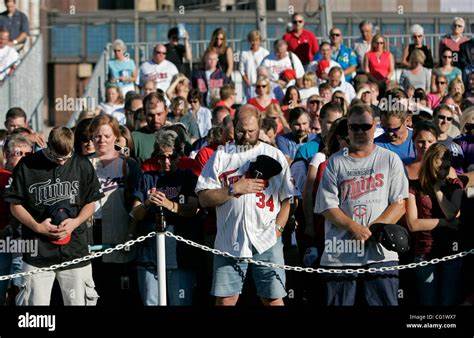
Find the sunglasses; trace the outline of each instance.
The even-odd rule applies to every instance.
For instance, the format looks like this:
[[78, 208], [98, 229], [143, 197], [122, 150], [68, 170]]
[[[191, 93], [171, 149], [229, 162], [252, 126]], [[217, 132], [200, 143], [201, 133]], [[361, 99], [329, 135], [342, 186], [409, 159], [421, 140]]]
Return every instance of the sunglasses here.
[[354, 131], [352, 132], [357, 132], [361, 131], [365, 132], [371, 129], [372, 128], [372, 124], [357, 124], [353, 123], [355, 124], [349, 124], [348, 126], [349, 130]]
[[299, 23], [303, 23], [303, 20], [297, 20], [293, 21], [294, 24]]
[[474, 123], [466, 123], [464, 127], [465, 128], [467, 132], [471, 132], [474, 128]]
[[450, 117], [442, 115], [438, 115], [438, 119], [441, 120], [452, 121], [453, 119], [453, 117]]
[[119, 49], [115, 49], [117, 50], [114, 50], [114, 52], [121, 52], [123, 50]]
[[89, 142], [93, 142], [93, 139], [91, 138], [84, 137], [82, 138], [81, 138], [80, 142], [84, 144], [88, 144]]
[[395, 133], [399, 131], [401, 129], [402, 125], [398, 126], [400, 127], [393, 128], [389, 128], [383, 127], [384, 131], [387, 133]]
[[436, 81], [436, 84], [440, 85], [444, 85], [448, 83], [445, 81]]
[[451, 59], [454, 57], [451, 55], [443, 55], [442, 57], [446, 59]]
[[265, 88], [268, 86], [266, 85], [257, 85], [256, 88]]
[[155, 49], [154, 54], [157, 54], [166, 55], [166, 52], [158, 51], [156, 51]]
[[159, 154], [157, 155], [157, 159], [161, 161], [165, 161], [166, 159], [173, 160], [177, 159], [178, 158], [178, 154], [174, 153], [170, 154], [172, 155]]
[[129, 157], [130, 155], [130, 151], [129, 147], [125, 146], [123, 147], [117, 144], [115, 144], [114, 147], [115, 150], [126, 157]]
[[424, 36], [422, 35], [413, 35], [413, 38], [421, 38]]
[[383, 45], [386, 43], [382, 41], [380, 41], [375, 43], [378, 45]]
[[56, 162], [63, 161], [65, 161], [73, 157], [73, 152], [69, 153], [68, 155], [62, 156], [56, 153], [50, 148], [45, 148], [48, 149], [48, 154], [51, 159], [52, 160]]
[[330, 35], [330, 36], [335, 37], [341, 36], [341, 34], [337, 33], [333, 33], [331, 34]]

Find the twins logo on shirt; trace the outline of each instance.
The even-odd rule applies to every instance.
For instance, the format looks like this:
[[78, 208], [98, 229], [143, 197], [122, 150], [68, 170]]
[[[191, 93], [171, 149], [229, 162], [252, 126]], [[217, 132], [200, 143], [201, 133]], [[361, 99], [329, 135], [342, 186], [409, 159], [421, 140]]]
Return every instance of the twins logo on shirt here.
[[168, 75], [167, 73], [154, 73], [147, 75], [147, 80], [155, 81], [159, 79], [160, 80], [165, 79], [169, 76]]
[[384, 176], [382, 173], [378, 173], [378, 174], [356, 177], [346, 180], [341, 183], [341, 196], [342, 202], [349, 198], [351, 200], [356, 200], [363, 196], [367, 194], [375, 191], [379, 188], [383, 187], [384, 183]]
[[53, 205], [58, 202], [64, 200], [70, 199], [73, 204], [75, 198], [79, 192], [79, 181], [61, 181], [58, 177], [54, 183], [50, 183], [53, 181], [50, 179], [44, 182], [39, 182], [31, 185], [28, 190], [29, 194], [34, 194], [35, 204], [36, 205], [42, 204], [48, 206]]

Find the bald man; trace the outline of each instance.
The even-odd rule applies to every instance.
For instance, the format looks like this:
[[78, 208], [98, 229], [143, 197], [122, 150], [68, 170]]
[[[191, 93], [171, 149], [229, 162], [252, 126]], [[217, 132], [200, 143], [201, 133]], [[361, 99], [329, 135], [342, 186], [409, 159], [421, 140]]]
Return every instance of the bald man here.
[[153, 49], [153, 55], [151, 60], [147, 61], [141, 65], [140, 70], [140, 87], [142, 88], [147, 81], [154, 81], [157, 89], [160, 89], [166, 92], [170, 85], [174, 75], [178, 74], [178, 70], [174, 64], [166, 59], [167, 49], [163, 44], [157, 44]]
[[[235, 128], [235, 143], [219, 148], [206, 164], [198, 180], [196, 190], [202, 207], [216, 207], [217, 225], [217, 234], [214, 247], [238, 257], [249, 258], [280, 264], [284, 264], [281, 236], [288, 219], [291, 201], [295, 195], [295, 189], [291, 180], [288, 163], [280, 150], [265, 143], [259, 141], [259, 115], [257, 109], [250, 105], [244, 105], [236, 115]], [[216, 297], [216, 305], [235, 305], [242, 290], [243, 282], [249, 264], [230, 258], [214, 256], [213, 279], [211, 294]], [[283, 299], [286, 295], [284, 270], [254, 265], [252, 269], [252, 277], [255, 283], [258, 295], [265, 305], [283, 305]], [[278, 161], [282, 167], [282, 172], [266, 180], [251, 178], [246, 176], [250, 163], [260, 155], [267, 155]]]

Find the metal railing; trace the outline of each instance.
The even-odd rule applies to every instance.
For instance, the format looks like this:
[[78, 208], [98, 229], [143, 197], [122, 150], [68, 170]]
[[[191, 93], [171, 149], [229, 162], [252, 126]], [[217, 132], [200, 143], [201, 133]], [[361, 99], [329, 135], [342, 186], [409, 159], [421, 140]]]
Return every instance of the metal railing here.
[[[89, 103], [91, 102], [96, 105], [97, 104], [105, 100], [105, 86], [107, 81], [108, 71], [108, 64], [110, 49], [110, 44], [107, 44], [99, 59], [94, 68], [93, 72], [85, 89], [84, 93], [81, 97], [86, 99], [85, 101]], [[73, 112], [73, 113], [66, 126], [70, 128], [75, 125], [79, 117], [81, 110], [77, 110]], [[89, 107], [83, 107], [89, 110], [95, 109], [95, 106]]]
[[43, 38], [40, 34], [31, 47], [26, 53], [18, 66], [11, 76], [0, 85], [0, 121], [4, 121], [6, 113], [11, 107], [21, 107], [26, 113], [31, 127], [36, 131], [41, 131], [43, 128], [43, 106], [45, 98], [45, 66], [43, 42]]

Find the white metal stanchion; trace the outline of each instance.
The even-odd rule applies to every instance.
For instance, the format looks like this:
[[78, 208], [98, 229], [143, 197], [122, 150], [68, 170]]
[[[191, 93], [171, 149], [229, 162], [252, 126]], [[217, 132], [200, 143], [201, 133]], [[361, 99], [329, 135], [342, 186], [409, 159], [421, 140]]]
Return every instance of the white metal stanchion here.
[[167, 306], [167, 297], [166, 274], [166, 264], [165, 241], [165, 232], [158, 232], [156, 236], [157, 246], [157, 272], [158, 280], [157, 278], [158, 286], [158, 305], [163, 306]]
[[157, 233], [156, 237], [157, 251], [157, 268], [158, 296], [158, 305], [163, 306], [167, 305], [166, 268], [166, 259], [165, 242], [166, 220], [163, 209], [162, 207], [159, 207], [159, 211], [156, 215], [156, 225]]

